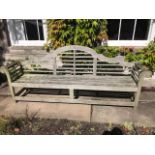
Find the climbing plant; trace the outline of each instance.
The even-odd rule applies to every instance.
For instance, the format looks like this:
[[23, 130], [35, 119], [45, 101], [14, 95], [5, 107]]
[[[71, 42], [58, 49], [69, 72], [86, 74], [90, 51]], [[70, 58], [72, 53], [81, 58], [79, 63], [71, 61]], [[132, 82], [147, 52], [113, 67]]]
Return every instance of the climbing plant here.
[[48, 43], [45, 45], [46, 49], [53, 48], [55, 49], [56, 48], [63, 46], [72, 44], [88, 46], [89, 47], [95, 47], [100, 44], [101, 44], [102, 40], [107, 40], [107, 21], [103, 19], [49, 19], [51, 20], [47, 20], [48, 30]]

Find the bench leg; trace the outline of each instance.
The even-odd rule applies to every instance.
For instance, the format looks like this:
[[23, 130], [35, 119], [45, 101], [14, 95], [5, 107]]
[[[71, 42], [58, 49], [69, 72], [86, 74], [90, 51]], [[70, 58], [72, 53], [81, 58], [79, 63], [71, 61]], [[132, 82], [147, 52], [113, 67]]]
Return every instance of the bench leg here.
[[9, 85], [11, 95], [15, 103], [16, 103], [15, 96], [15, 88]]
[[74, 89], [69, 89], [69, 94], [71, 99], [74, 99], [75, 97], [74, 93]]
[[135, 111], [138, 106], [140, 95], [141, 91], [141, 87], [139, 87], [137, 92], [135, 94], [135, 101], [134, 110], [135, 108]]

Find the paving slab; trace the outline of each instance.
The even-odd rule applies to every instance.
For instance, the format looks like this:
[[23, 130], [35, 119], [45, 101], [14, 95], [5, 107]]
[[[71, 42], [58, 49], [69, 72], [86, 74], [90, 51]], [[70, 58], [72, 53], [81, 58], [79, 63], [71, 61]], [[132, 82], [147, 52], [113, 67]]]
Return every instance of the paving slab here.
[[50, 103], [32, 102], [20, 102], [14, 103], [11, 97], [6, 97], [6, 98], [0, 101], [0, 104], [4, 106], [2, 110], [0, 106], [0, 115], [11, 116], [17, 116], [15, 117], [21, 116], [25, 116], [26, 114], [26, 108], [28, 108], [28, 111], [30, 115], [34, 115], [32, 114], [37, 113], [37, 117], [44, 118], [50, 118], [65, 119], [72, 120], [85, 121], [89, 122], [90, 120], [90, 115], [91, 107], [90, 105], [74, 104]]
[[151, 126], [155, 127], [155, 101], [144, 101], [146, 102], [141, 102], [140, 106], [137, 109], [134, 113], [133, 118], [133, 122], [138, 126]]
[[139, 103], [139, 105], [137, 109], [135, 111], [133, 108], [129, 107], [130, 108], [126, 107], [106, 106], [93, 106], [92, 119], [91, 117], [92, 122], [105, 123], [123, 124], [123, 123], [127, 122], [131, 122], [138, 126], [144, 126], [155, 127], [155, 101], [153, 102], [149, 102]]
[[132, 119], [133, 108], [124, 107], [104, 106], [95, 106], [95, 105], [91, 108], [93, 109], [91, 121], [93, 122], [104, 123], [113, 123], [118, 124], [122, 123], [126, 121], [128, 121], [128, 122], [132, 120], [131, 117]]

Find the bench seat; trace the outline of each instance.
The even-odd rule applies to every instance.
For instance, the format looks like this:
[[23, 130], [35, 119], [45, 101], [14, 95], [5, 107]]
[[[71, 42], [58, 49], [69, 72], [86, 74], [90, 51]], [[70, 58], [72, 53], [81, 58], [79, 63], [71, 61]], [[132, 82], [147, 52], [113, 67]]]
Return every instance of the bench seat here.
[[90, 90], [109, 91], [132, 92], [136, 92], [138, 88], [133, 79], [131, 76], [86, 76], [59, 76], [44, 74], [43, 75], [37, 74], [24, 74], [24, 75], [14, 82], [12, 84], [13, 87], [17, 87], [36, 88], [41, 88], [66, 89], [85, 90]]

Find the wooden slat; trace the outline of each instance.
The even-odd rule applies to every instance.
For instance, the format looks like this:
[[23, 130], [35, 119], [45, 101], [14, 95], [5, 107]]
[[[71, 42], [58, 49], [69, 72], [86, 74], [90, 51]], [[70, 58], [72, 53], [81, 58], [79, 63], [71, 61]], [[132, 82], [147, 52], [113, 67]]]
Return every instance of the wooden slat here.
[[[91, 60], [76, 60], [76, 62], [92, 62], [93, 64], [93, 59]], [[64, 58], [62, 61], [63, 63], [68, 62], [73, 62], [73, 60], [66, 60], [68, 59], [64, 60]]]
[[97, 72], [98, 70], [109, 71], [114, 71], [112, 72], [117, 71], [123, 71], [123, 69], [119, 68], [97, 68]]
[[53, 73], [55, 71], [51, 70], [24, 70], [25, 73], [29, 72], [34, 73]]
[[102, 71], [104, 72], [98, 71], [95, 73], [100, 74], [117, 74], [115, 75], [120, 74], [124, 75], [124, 72], [119, 71], [121, 72], [111, 72], [113, 71], [109, 72], [108, 71], [106, 72]]
[[72, 67], [65, 67], [57, 68], [57, 71], [62, 70], [66, 70], [64, 71], [70, 70], [74, 70], [74, 67], [70, 66]]
[[[134, 83], [127, 83], [122, 81], [122, 83], [117, 83], [117, 84], [113, 81], [114, 82], [109, 82], [111, 81], [104, 83], [100, 84], [99, 82], [97, 83], [94, 82], [96, 81], [88, 81], [86, 85], [86, 87], [89, 86], [108, 86], [121, 87], [123, 85], [131, 87], [135, 87], [136, 86], [132, 84]], [[62, 84], [63, 85], [67, 85], [68, 83], [68, 82], [70, 82], [69, 85], [83, 85], [87, 82], [85, 81], [69, 81], [67, 82], [66, 80], [66, 82], [62, 81], [58, 80], [60, 81], [52, 80], [52, 81], [47, 79], [46, 81], [42, 80], [39, 81], [38, 84], [47, 84], [45, 83], [51, 84], [55, 84], [59, 83], [58, 85]], [[33, 83], [31, 84], [36, 83], [32, 80], [26, 80], [28, 81], [24, 80], [20, 80], [22, 81], [18, 81], [18, 83]]]
[[100, 84], [99, 85], [112, 83], [119, 84], [119, 83], [122, 84], [126, 83], [128, 84], [132, 83], [132, 85], [136, 85], [135, 84], [132, 78], [130, 79], [90, 79], [89, 77], [86, 79], [82, 79], [74, 78], [76, 79], [70, 78], [66, 79], [62, 79], [58, 77], [56, 78], [58, 79], [54, 78], [48, 78], [48, 75], [45, 81], [45, 78], [39, 78], [36, 76], [37, 77], [24, 78], [26, 77], [22, 77], [16, 82], [28, 82], [37, 83], [33, 80], [36, 79], [38, 83], [41, 83], [41, 81], [44, 83], [51, 82], [49, 81], [54, 82], [64, 82], [62, 83], [68, 82], [72, 83], [72, 82], [76, 83], [74, 82], [78, 83], [76, 82], [80, 83], [85, 82], [89, 83], [92, 82], [96, 84]]
[[[75, 58], [88, 59], [93, 59], [93, 57], [91, 56], [75, 56]], [[60, 58], [68, 58], [66, 59], [70, 58], [74, 58], [74, 56], [60, 56]]]
[[[76, 53], [74, 54], [79, 55], [92, 55], [85, 52], [82, 52], [76, 51]], [[71, 55], [69, 54], [73, 55], [74, 52], [73, 51], [71, 52], [65, 52], [59, 55]]]
[[8, 63], [7, 68], [11, 68], [15, 66], [15, 65], [19, 65], [19, 62], [13, 62], [9, 64]]
[[64, 70], [59, 70], [55, 72], [58, 73], [73, 73], [73, 70], [63, 71]]
[[20, 73], [23, 73], [22, 69], [20, 68], [17, 70], [15, 70], [11, 72], [9, 72], [11, 76], [12, 75]]
[[[75, 57], [93, 57], [89, 54], [85, 53], [81, 54], [83, 53], [75, 53]], [[74, 53], [69, 53], [71, 54], [65, 54], [59, 55], [59, 57], [64, 58], [69, 57], [67, 56], [72, 57], [73, 57]]]
[[66, 75], [62, 76], [53, 75], [49, 75], [39, 74], [41, 75], [35, 74], [25, 74], [21, 77], [34, 77], [38, 76], [39, 77], [43, 77], [44, 78], [45, 77], [50, 78], [54, 79], [52, 78], [58, 79], [56, 78], [61, 79], [66, 79], [70, 78], [75, 79], [88, 79], [92, 78], [93, 80], [96, 79], [102, 79], [100, 80], [105, 79], [115, 79], [113, 80], [118, 79], [129, 79], [132, 77], [128, 76], [116, 76], [118, 77], [112, 76], [102, 76], [104, 77], [92, 76], [89, 77], [85, 76], [73, 76], [75, 75], [71, 76]]
[[87, 71], [92, 70], [93, 70], [93, 68], [87, 67], [86, 68], [80, 67], [82, 68], [79, 67], [74, 68], [77, 70], [89, 70]]
[[129, 76], [105, 76], [101, 77], [95, 76], [89, 76], [91, 77], [87, 76], [73, 76], [75, 75], [71, 76], [66, 75], [62, 76], [52, 75], [46, 74], [48, 75], [41, 74], [37, 75], [39, 74], [25, 74], [19, 79], [25, 78], [29, 78], [27, 79], [31, 78], [36, 79], [34, 78], [48, 79], [65, 80], [63, 81], [68, 80], [102, 80], [100, 81], [104, 80], [102, 81], [109, 80], [115, 81], [117, 82], [119, 80], [130, 80], [133, 79]]
[[80, 104], [97, 105], [107, 105], [124, 106], [132, 106], [130, 107], [134, 106], [134, 102], [132, 102], [129, 100], [123, 100], [121, 99], [117, 100], [107, 99], [97, 100], [99, 99], [81, 99], [83, 98], [79, 99], [73, 99], [62, 97], [64, 98], [57, 97], [53, 98], [55, 97], [46, 97], [46, 94], [44, 98], [43, 94], [41, 97], [37, 96], [37, 97], [32, 96], [30, 97], [26, 96], [22, 97], [15, 97], [16, 100], [21, 101], [28, 101], [45, 102], [62, 103]]
[[[93, 66], [93, 64], [81, 64], [75, 63], [75, 66]], [[64, 63], [63, 66], [63, 67], [68, 66], [73, 66], [73, 64], [72, 63], [68, 64]]]
[[18, 79], [22, 76], [22, 73], [12, 76], [11, 77], [11, 81], [14, 81]]
[[[47, 84], [45, 83], [53, 84], [57, 84], [57, 82], [59, 86], [60, 84], [65, 85], [84, 85], [84, 84], [87, 86], [108, 86], [121, 87], [122, 85], [134, 87], [135, 85], [130, 81], [131, 82], [127, 81], [129, 82], [123, 81], [118, 81], [116, 85], [115, 81], [110, 81], [102, 82], [101, 85], [99, 81], [92, 81], [88, 80], [86, 85], [85, 82], [86, 84], [86, 80], [76, 81], [78, 80], [70, 81], [68, 79], [68, 81], [58, 80], [46, 79], [46, 81], [43, 79], [35, 79], [39, 82], [36, 82], [39, 84]], [[33, 80], [33, 79], [22, 79], [24, 80], [20, 80], [16, 81], [19, 83], [37, 83], [35, 82]], [[69, 84], [68, 83], [69, 81]]]
[[93, 70], [91, 71], [76, 71], [76, 74], [93, 74]]
[[12, 86], [16, 87], [20, 87], [35, 88], [45, 88], [62, 89], [69, 89], [86, 90], [92, 90], [105, 91], [109, 91], [126, 92], [135, 92], [137, 91], [137, 87], [135, 86], [130, 86], [129, 88], [129, 85], [125, 85], [121, 86], [117, 85], [116, 86], [112, 85], [114, 86], [106, 85], [98, 85], [92, 86], [94, 85], [73, 84], [72, 83], [70, 84], [67, 82], [66, 84], [62, 83], [56, 83], [56, 84], [49, 82], [51, 83], [20, 83], [14, 82], [13, 81]]
[[10, 68], [8, 68], [9, 72], [20, 69], [22, 67], [20, 65], [16, 65]]

